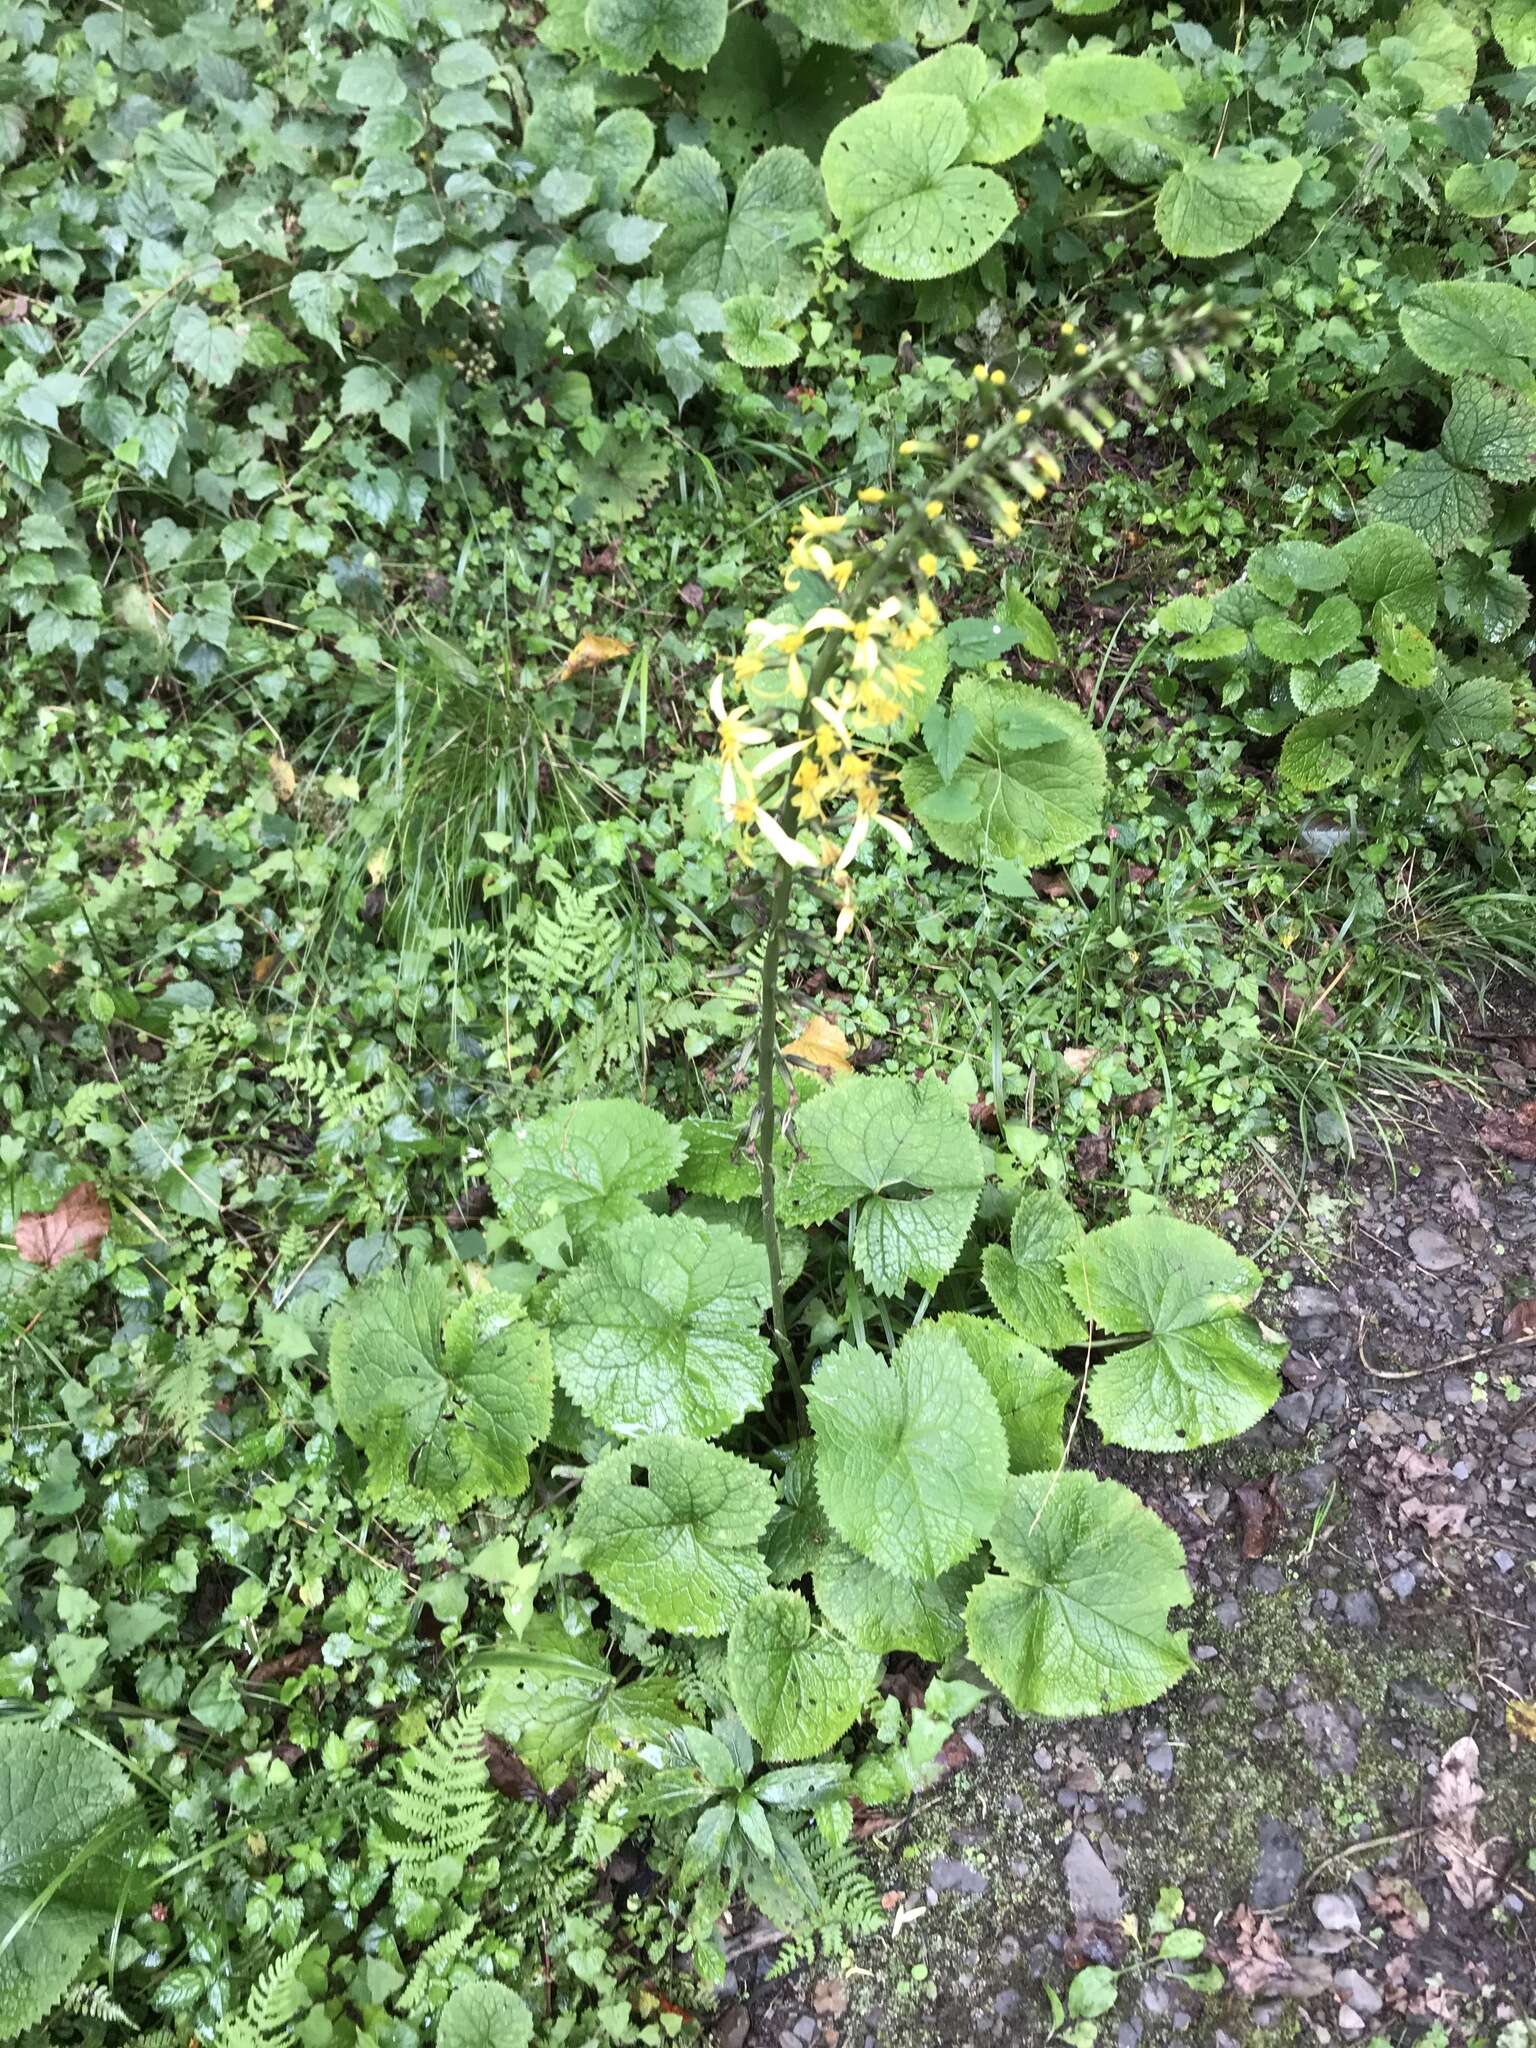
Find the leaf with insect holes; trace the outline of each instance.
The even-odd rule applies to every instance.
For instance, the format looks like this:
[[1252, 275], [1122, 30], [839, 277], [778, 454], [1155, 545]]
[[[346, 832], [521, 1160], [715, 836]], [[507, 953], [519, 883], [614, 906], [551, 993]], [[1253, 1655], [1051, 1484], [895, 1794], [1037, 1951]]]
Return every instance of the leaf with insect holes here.
[[828, 44], [844, 49], [865, 50], [909, 33], [906, 0], [782, 0], [778, 9], [811, 43]]
[[1126, 1487], [1082, 1471], [1012, 1478], [990, 1542], [996, 1567], [971, 1593], [967, 1606], [968, 1647], [975, 1662], [1021, 1713], [1060, 1717], [1107, 1713], [1146, 1703], [1166, 1692], [1191, 1666], [1186, 1635], [1168, 1630], [1168, 1610], [1191, 1599], [1181, 1543], [1171, 1530]]
[[971, 1555], [985, 1536], [998, 1507], [1008, 1468], [1008, 1443], [996, 1402], [958, 1336], [933, 1327], [910, 1331], [888, 1363], [862, 1345], [842, 1344], [820, 1362], [806, 1395], [816, 1446], [815, 1480], [818, 1496], [835, 1531], [861, 1555], [897, 1576], [928, 1581]]
[[820, 1223], [856, 1205], [852, 1250], [857, 1271], [879, 1294], [896, 1294], [913, 1278], [932, 1288], [957, 1261], [974, 1217], [983, 1180], [982, 1151], [965, 1109], [942, 1084], [930, 1078], [914, 1084], [893, 1077], [859, 1077], [822, 1092], [799, 1112], [796, 1132], [806, 1155], [786, 1183], [785, 1212], [790, 1221]]
[[996, 1401], [1007, 1437], [1010, 1470], [1015, 1473], [1053, 1469], [1063, 1461], [1062, 1433], [1066, 1408], [1077, 1382], [1042, 1351], [992, 1320], [959, 1312], [946, 1312], [939, 1317], [939, 1327], [958, 1335]]
[[133, 1782], [102, 1744], [66, 1729], [10, 1720], [0, 1726], [0, 1903], [0, 2042], [24, 2035], [35, 2042], [54, 2037], [42, 2024], [70, 1986], [98, 1941], [143, 1904], [144, 1882], [136, 1870], [147, 1836]]
[[730, 1694], [741, 1720], [769, 1762], [792, 1762], [820, 1756], [849, 1730], [873, 1694], [880, 1670], [879, 1657], [859, 1649], [816, 1621], [805, 1599], [792, 1591], [770, 1591], [754, 1598], [732, 1627], [727, 1645], [726, 1676]]
[[110, 1212], [92, 1182], [83, 1180], [71, 1187], [48, 1212], [24, 1212], [17, 1216], [14, 1227], [15, 1248], [21, 1260], [51, 1270], [73, 1256], [95, 1257], [111, 1227]]
[[902, 788], [910, 809], [940, 850], [954, 859], [982, 863], [1005, 859], [1032, 866], [1057, 859], [1093, 836], [1102, 822], [1106, 770], [1102, 745], [1077, 707], [1030, 687], [967, 676], [954, 686], [953, 705], [975, 721], [965, 754], [947, 780], [929, 754], [914, 756], [902, 771]]
[[551, 1336], [556, 1373], [568, 1396], [601, 1427], [621, 1436], [670, 1433], [707, 1439], [721, 1433], [761, 1404], [772, 1379], [772, 1354], [758, 1331], [770, 1298], [767, 1253], [739, 1230], [678, 1214], [659, 1216], [645, 1212], [592, 1242], [577, 1268], [558, 1288]]
[[1216, 258], [1247, 247], [1276, 224], [1288, 208], [1302, 174], [1302, 162], [1292, 156], [1274, 161], [1226, 150], [1211, 158], [1193, 150], [1161, 186], [1153, 219], [1165, 247], [1174, 255], [1198, 258]]
[[548, 1434], [552, 1422], [553, 1373], [548, 1335], [526, 1320], [520, 1300], [489, 1290], [469, 1296], [450, 1312], [447, 1280], [437, 1270], [418, 1266], [402, 1274], [389, 1273], [363, 1285], [338, 1309], [331, 1327], [329, 1362], [331, 1392], [341, 1426], [367, 1453], [370, 1479], [378, 1493], [409, 1489], [423, 1501], [449, 1511], [493, 1495], [516, 1496], [528, 1486], [527, 1454]]
[[981, 1575], [980, 1559], [972, 1559], [927, 1582], [900, 1578], [869, 1562], [849, 1547], [835, 1541], [822, 1551], [813, 1570], [817, 1606], [835, 1629], [860, 1648], [881, 1655], [901, 1650], [939, 1664], [963, 1641], [965, 1597]]
[[754, 1596], [768, 1589], [768, 1570], [758, 1546], [775, 1508], [774, 1483], [764, 1470], [710, 1444], [684, 1438], [656, 1436], [632, 1439], [588, 1468], [570, 1533], [591, 1575], [607, 1598], [649, 1627], [699, 1635], [721, 1635]]
[[501, 1214], [513, 1236], [522, 1238], [559, 1217], [577, 1240], [645, 1213], [640, 1198], [665, 1186], [681, 1165], [686, 1147], [683, 1135], [654, 1109], [626, 1100], [588, 1100], [493, 1135], [489, 1148], [490, 1183]]
[[1074, 1207], [1056, 1193], [1042, 1190], [1023, 1193], [1015, 1209], [1008, 1248], [989, 1246], [983, 1251], [983, 1280], [987, 1293], [1004, 1321], [1025, 1341], [1052, 1350], [1084, 1343], [1087, 1332], [1067, 1293], [1062, 1261], [1083, 1237], [1083, 1225]]
[[1133, 1449], [1181, 1451], [1224, 1440], [1249, 1428], [1269, 1410], [1281, 1389], [1276, 1368], [1286, 1349], [1268, 1340], [1243, 1311], [1262, 1285], [1259, 1269], [1207, 1229], [1164, 1215], [1142, 1215], [1090, 1232], [1066, 1260], [1067, 1285], [1080, 1311], [1103, 1336], [1143, 1335], [1143, 1341], [1098, 1360], [1088, 1382], [1087, 1409], [1108, 1442]]
[[965, 160], [969, 132], [962, 104], [944, 95], [911, 92], [890, 95], [849, 115], [831, 131], [821, 161], [827, 196], [856, 260], [882, 277], [911, 281], [943, 278], [967, 268], [999, 240], [1018, 215], [1013, 190], [995, 172]]

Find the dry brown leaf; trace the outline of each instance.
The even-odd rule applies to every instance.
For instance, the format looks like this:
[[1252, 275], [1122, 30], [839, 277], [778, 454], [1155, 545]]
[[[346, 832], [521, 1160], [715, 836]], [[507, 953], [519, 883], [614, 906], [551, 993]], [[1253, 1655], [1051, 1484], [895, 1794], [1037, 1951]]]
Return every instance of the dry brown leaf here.
[[837, 1025], [820, 1013], [811, 1013], [807, 1017], [797, 1037], [783, 1048], [785, 1058], [821, 1072], [831, 1079], [842, 1079], [855, 1072], [849, 1040]]
[[1455, 1503], [1428, 1503], [1416, 1497], [1409, 1497], [1402, 1502], [1399, 1510], [1400, 1518], [1404, 1523], [1421, 1523], [1430, 1541], [1461, 1534], [1465, 1531], [1469, 1512], [1466, 1505]]
[[1100, 1056], [1099, 1049], [1075, 1047], [1067, 1047], [1061, 1055], [1064, 1063], [1075, 1076], [1080, 1078], [1093, 1066]]
[[1241, 1996], [1251, 1998], [1260, 1994], [1288, 1968], [1287, 1957], [1273, 1925], [1246, 1905], [1238, 1905], [1228, 1918], [1236, 1931], [1236, 1941], [1232, 1948], [1222, 1951], [1231, 1988]]
[[1507, 1342], [1536, 1336], [1536, 1298], [1525, 1298], [1515, 1303], [1504, 1317], [1501, 1330], [1501, 1338]]
[[1235, 1492], [1242, 1523], [1241, 1552], [1245, 1559], [1263, 1558], [1281, 1538], [1284, 1526], [1284, 1514], [1278, 1495], [1278, 1480], [1272, 1474], [1265, 1486], [1252, 1483], [1240, 1485]]
[[297, 785], [297, 776], [294, 767], [285, 755], [278, 751], [274, 751], [268, 755], [269, 776], [273, 790], [280, 802], [288, 802], [294, 796]]
[[631, 652], [631, 644], [612, 637], [596, 634], [583, 634], [571, 650], [560, 671], [561, 680], [567, 680], [574, 676], [623, 658]]
[[1381, 1918], [1391, 1932], [1402, 1940], [1411, 1942], [1430, 1929], [1431, 1919], [1429, 1909], [1418, 1890], [1409, 1879], [1395, 1873], [1386, 1873], [1378, 1880], [1367, 1897], [1371, 1910]]
[[1485, 1795], [1479, 1776], [1480, 1754], [1474, 1737], [1459, 1738], [1444, 1754], [1429, 1802], [1434, 1824], [1431, 1843], [1445, 1867], [1446, 1880], [1455, 1897], [1470, 1910], [1489, 1906], [1498, 1895], [1498, 1883], [1484, 1850], [1476, 1843], [1475, 1814]]
[[1520, 1162], [1536, 1162], [1536, 1099], [1531, 1099], [1515, 1110], [1495, 1109], [1489, 1113], [1480, 1131], [1481, 1140], [1489, 1149]]
[[52, 1270], [73, 1255], [94, 1256], [110, 1229], [110, 1212], [91, 1181], [81, 1181], [71, 1188], [49, 1212], [25, 1212], [17, 1217], [15, 1229], [16, 1250], [23, 1261]]
[[1510, 1734], [1521, 1741], [1536, 1742], [1536, 1702], [1515, 1699], [1505, 1702], [1506, 1726]]

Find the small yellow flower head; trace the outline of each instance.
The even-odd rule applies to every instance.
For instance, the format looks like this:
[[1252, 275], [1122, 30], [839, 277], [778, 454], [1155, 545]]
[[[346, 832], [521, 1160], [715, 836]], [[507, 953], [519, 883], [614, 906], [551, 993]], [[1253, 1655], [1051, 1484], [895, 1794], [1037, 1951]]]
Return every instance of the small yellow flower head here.
[[874, 486], [862, 488], [858, 493], [859, 502], [872, 506], [881, 504], [885, 500], [886, 494], [883, 488]]
[[1014, 412], [1014, 423], [1021, 426], [1029, 423], [1032, 417], [1032, 409], [1027, 406], [1021, 406]]
[[922, 445], [919, 440], [909, 438], [900, 443], [898, 451], [902, 456], [909, 456], [918, 453]]
[[1059, 330], [1060, 334], [1063, 338], [1069, 338], [1076, 332], [1075, 325], [1071, 320], [1061, 322]]
[[967, 546], [960, 551], [958, 559], [963, 570], [968, 572], [975, 570], [978, 565], [979, 559], [974, 549]]
[[917, 566], [923, 575], [930, 577], [936, 574], [939, 566], [938, 557], [931, 551], [925, 551], [917, 557]]
[[941, 517], [944, 511], [944, 505], [942, 500], [935, 498], [927, 501], [924, 507], [925, 514], [929, 520], [935, 520]]
[[973, 373], [974, 377], [978, 384], [987, 383], [989, 374], [987, 364], [979, 362], [974, 366]]
[[1075, 344], [1073, 352], [1076, 357], [1084, 357], [1090, 352], [1087, 343], [1079, 342]]
[[968, 451], [973, 451], [980, 446], [980, 436], [975, 433], [969, 433], [964, 440], [964, 448]]
[[1042, 474], [1052, 483], [1060, 483], [1063, 473], [1061, 467], [1053, 455], [1043, 449], [1032, 451], [1032, 457]]
[[1040, 502], [1047, 494], [1046, 485], [1037, 478], [1030, 477], [1023, 480], [1023, 487], [1026, 493], [1033, 502]]
[[992, 369], [989, 382], [994, 386], [1000, 387], [1004, 385], [1007, 380], [1005, 371], [1001, 367]]

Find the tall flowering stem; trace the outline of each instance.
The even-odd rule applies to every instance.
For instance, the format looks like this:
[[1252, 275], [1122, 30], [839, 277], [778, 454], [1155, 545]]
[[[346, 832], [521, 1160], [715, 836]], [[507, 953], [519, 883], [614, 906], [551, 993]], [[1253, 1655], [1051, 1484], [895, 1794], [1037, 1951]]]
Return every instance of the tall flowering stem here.
[[[966, 572], [979, 562], [955, 515], [961, 511], [990, 525], [995, 542], [1007, 543], [1022, 533], [1021, 498], [1037, 504], [1063, 475], [1041, 432], [1058, 430], [1098, 450], [1114, 417], [1093, 393], [1110, 376], [1150, 400], [1134, 358], [1158, 348], [1183, 382], [1204, 366], [1198, 350], [1184, 339], [1208, 317], [1204, 307], [1157, 325], [1139, 321], [1104, 345], [1092, 347], [1063, 324], [1057, 370], [1040, 391], [1020, 399], [1003, 370], [975, 365], [973, 397], [983, 408], [979, 429], [965, 435], [961, 453], [918, 494], [899, 502], [893, 527], [889, 494], [871, 487], [843, 514], [805, 513], [784, 575], [791, 592], [810, 573], [837, 596], [799, 625], [753, 620], [733, 674], [747, 701], [732, 707], [718, 676], [709, 694], [718, 734], [722, 806], [729, 823], [768, 846], [775, 860], [763, 947], [756, 1080], [756, 1127], [764, 1238], [772, 1292], [772, 1334], [803, 1422], [803, 1394], [785, 1311], [775, 1169], [778, 1010], [785, 935], [796, 871], [821, 872], [839, 892], [838, 937], [853, 925], [851, 863], [873, 828], [910, 847], [906, 828], [880, 808], [880, 741], [911, 722], [922, 672], [906, 658], [939, 628], [939, 614], [929, 591], [943, 551]], [[938, 457], [938, 444], [907, 441], [901, 454]], [[842, 844], [827, 835], [848, 825]]]

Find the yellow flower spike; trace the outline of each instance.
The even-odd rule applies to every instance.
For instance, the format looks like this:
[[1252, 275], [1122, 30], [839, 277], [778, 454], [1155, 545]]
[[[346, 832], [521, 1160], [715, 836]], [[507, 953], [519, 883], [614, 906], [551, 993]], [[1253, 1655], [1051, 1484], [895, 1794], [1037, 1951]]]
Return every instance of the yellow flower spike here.
[[919, 616], [931, 629], [935, 629], [941, 624], [941, 616], [936, 604], [927, 592], [921, 592], [918, 597], [917, 606]]
[[994, 386], [1001, 387], [1007, 382], [1006, 372], [1001, 368], [996, 368], [991, 371], [989, 381]]
[[923, 575], [931, 577], [936, 574], [939, 566], [938, 557], [931, 551], [926, 551], [917, 556], [917, 566]]
[[1031, 407], [1021, 406], [1014, 412], [1014, 423], [1021, 426], [1029, 423], [1033, 416]]
[[931, 520], [936, 520], [942, 516], [945, 508], [942, 500], [935, 498], [927, 501], [924, 507], [925, 516]]
[[847, 524], [847, 514], [820, 515], [806, 507], [801, 513], [801, 523], [805, 536], [812, 537], [840, 533]]
[[922, 443], [915, 439], [908, 439], [899, 444], [898, 453], [904, 456], [914, 455], [920, 451]]
[[967, 546], [961, 550], [958, 558], [962, 569], [968, 572], [973, 570], [978, 566], [979, 558], [974, 549]]
[[1023, 487], [1032, 502], [1040, 502], [1047, 494], [1047, 489], [1045, 484], [1037, 478], [1030, 478], [1024, 481]]
[[982, 362], [978, 362], [973, 369], [973, 376], [979, 384], [987, 383], [989, 375], [988, 366]]
[[980, 446], [980, 436], [974, 432], [965, 436], [963, 445], [966, 451], [973, 451]]
[[1043, 475], [1052, 483], [1060, 483], [1063, 474], [1060, 464], [1049, 452], [1043, 449], [1031, 450], [1032, 458]]
[[871, 486], [861, 489], [858, 493], [859, 501], [866, 505], [875, 506], [884, 502], [887, 493], [880, 487]]

